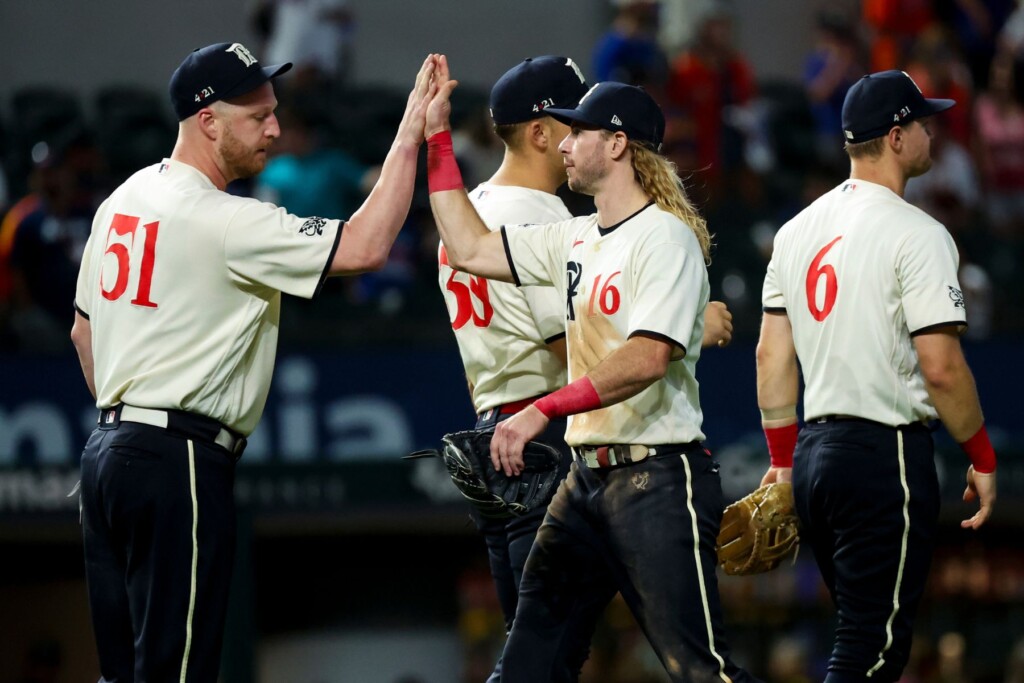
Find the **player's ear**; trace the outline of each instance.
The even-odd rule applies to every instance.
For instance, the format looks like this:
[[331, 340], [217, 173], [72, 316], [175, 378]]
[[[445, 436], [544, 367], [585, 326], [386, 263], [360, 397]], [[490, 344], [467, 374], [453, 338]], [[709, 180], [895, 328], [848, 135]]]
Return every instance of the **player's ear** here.
[[540, 151], [544, 151], [552, 143], [551, 134], [549, 127], [545, 125], [542, 119], [533, 119], [527, 122], [527, 130], [526, 134], [529, 143]]
[[889, 131], [887, 137], [889, 146], [895, 151], [898, 152], [902, 150], [904, 135], [904, 129], [900, 126], [893, 126]]
[[611, 143], [609, 151], [613, 159], [618, 159], [623, 156], [628, 148], [628, 138], [624, 132], [618, 131], [612, 133], [609, 139]]
[[211, 108], [207, 107], [202, 109], [195, 115], [197, 126], [204, 136], [211, 140], [217, 139], [219, 136], [220, 123], [218, 118], [215, 113]]

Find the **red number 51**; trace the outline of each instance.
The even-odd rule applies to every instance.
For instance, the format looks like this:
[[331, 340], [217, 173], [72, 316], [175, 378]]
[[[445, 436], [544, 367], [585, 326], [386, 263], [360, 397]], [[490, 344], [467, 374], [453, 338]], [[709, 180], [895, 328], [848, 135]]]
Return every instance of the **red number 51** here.
[[[107, 235], [107, 244], [104, 255], [110, 254], [115, 257], [117, 265], [116, 280], [110, 289], [106, 288], [101, 270], [100, 286], [103, 297], [112, 301], [119, 299], [127, 290], [130, 268], [130, 250], [124, 243], [113, 241], [115, 237], [129, 235], [133, 244], [140, 221], [139, 217], [115, 214]], [[155, 248], [159, 221], [142, 225], [145, 233], [143, 253], [136, 296], [130, 302], [135, 305], [156, 308], [157, 304], [150, 300], [150, 295], [155, 257]]]

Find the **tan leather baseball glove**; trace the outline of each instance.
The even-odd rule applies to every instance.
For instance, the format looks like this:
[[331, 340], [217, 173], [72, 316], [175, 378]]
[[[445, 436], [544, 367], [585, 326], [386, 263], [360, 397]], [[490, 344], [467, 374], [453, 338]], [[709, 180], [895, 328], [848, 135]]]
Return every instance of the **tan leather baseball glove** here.
[[798, 522], [794, 508], [792, 488], [791, 483], [774, 483], [763, 486], [732, 504], [725, 509], [717, 541], [718, 560], [727, 575], [744, 575], [762, 573], [775, 568], [788, 556], [794, 553], [799, 543]]

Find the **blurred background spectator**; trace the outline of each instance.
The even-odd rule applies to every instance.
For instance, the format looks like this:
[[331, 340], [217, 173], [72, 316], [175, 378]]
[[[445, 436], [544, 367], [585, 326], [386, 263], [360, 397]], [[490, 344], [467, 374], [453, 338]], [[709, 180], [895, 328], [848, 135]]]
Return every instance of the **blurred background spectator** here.
[[803, 74], [803, 83], [814, 122], [815, 136], [815, 152], [822, 162], [839, 169], [845, 169], [848, 162], [840, 144], [842, 137], [841, 112], [847, 90], [866, 73], [864, 53], [855, 26], [843, 13], [833, 10], [821, 12], [817, 18], [815, 31], [816, 41], [814, 48], [806, 58]]
[[680, 117], [677, 125], [685, 131], [682, 135], [694, 152], [694, 164], [683, 170], [694, 170], [704, 187], [696, 188], [698, 198], [714, 201], [723, 176], [743, 163], [743, 136], [735, 127], [726, 122], [724, 113], [728, 107], [748, 104], [756, 94], [756, 84], [752, 67], [734, 42], [732, 13], [721, 7], [715, 7], [699, 19], [694, 42], [672, 61], [666, 93], [666, 103], [673, 118]]
[[645, 87], [655, 98], [660, 98], [668, 73], [668, 60], [657, 39], [658, 34], [660, 3], [655, 0], [614, 0], [615, 14], [607, 32], [599, 39], [593, 53], [593, 72], [587, 75], [590, 83], [606, 81], [617, 81]]
[[352, 68], [352, 33], [355, 28], [355, 19], [348, 0], [252, 0], [251, 12], [253, 26], [265, 42], [258, 53], [266, 63], [276, 64], [291, 61], [294, 65], [292, 79], [302, 84], [325, 82], [339, 84], [345, 81]]
[[27, 353], [60, 353], [66, 351], [68, 323], [73, 319], [72, 307], [81, 257], [90, 233], [93, 213], [102, 199], [98, 186], [101, 158], [90, 134], [78, 131], [65, 138], [38, 142], [32, 149], [33, 168], [28, 181], [30, 192], [13, 206], [0, 224], [0, 318], [6, 318], [8, 349]]

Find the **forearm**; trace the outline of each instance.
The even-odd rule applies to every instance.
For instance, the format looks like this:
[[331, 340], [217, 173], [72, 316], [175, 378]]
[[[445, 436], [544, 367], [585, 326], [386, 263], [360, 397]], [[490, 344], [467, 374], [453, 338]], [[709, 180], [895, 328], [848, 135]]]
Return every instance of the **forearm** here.
[[[593, 368], [588, 374], [604, 406], [615, 404], [637, 395], [658, 380], [664, 377], [667, 367], [667, 356], [662, 360], [648, 353], [646, 344], [638, 343], [632, 345], [629, 341]], [[646, 340], [652, 343], [662, 343]]]
[[549, 418], [585, 412], [621, 402], [639, 393], [664, 376], [668, 366], [672, 348], [667, 342], [643, 337], [633, 337], [599, 363], [584, 376], [574, 381], [567, 386], [538, 401], [535, 405]]
[[962, 443], [976, 434], [984, 423], [974, 379], [962, 351], [956, 329], [950, 328], [914, 336], [913, 340], [926, 390], [948, 432], [957, 442]]
[[762, 414], [762, 425], [767, 429], [785, 426], [796, 423], [795, 407], [798, 401], [799, 383], [799, 373], [796, 354], [788, 317], [776, 314], [766, 314], [762, 322], [761, 334], [756, 351], [757, 389], [757, 401]]
[[491, 232], [479, 216], [463, 189], [430, 193], [430, 201], [437, 227], [451, 266], [457, 270], [491, 279], [514, 282], [500, 232]]
[[942, 382], [926, 381], [926, 389], [945, 427], [954, 440], [960, 443], [966, 441], [976, 434], [983, 424], [983, 417], [973, 376], [965, 362], [953, 363]]
[[[777, 427], [795, 423], [797, 421], [795, 409], [798, 399], [798, 372], [795, 358], [787, 363], [787, 359], [772, 359], [773, 362], [762, 363], [759, 356], [757, 368], [757, 392], [758, 406], [762, 413], [762, 425], [767, 428]], [[793, 408], [792, 414], [786, 414], [789, 408]]]
[[379, 179], [363, 204], [343, 227], [342, 237], [330, 271], [332, 275], [350, 274], [379, 269], [386, 263], [391, 248], [407, 217], [413, 195], [419, 145], [411, 142], [396, 139], [383, 165]]

